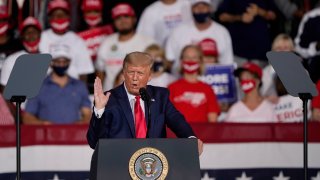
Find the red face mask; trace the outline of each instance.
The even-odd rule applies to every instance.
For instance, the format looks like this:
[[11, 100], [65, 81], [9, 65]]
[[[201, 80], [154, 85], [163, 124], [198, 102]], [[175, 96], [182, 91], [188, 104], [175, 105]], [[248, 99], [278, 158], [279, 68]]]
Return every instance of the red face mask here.
[[97, 14], [95, 15], [87, 15], [84, 17], [85, 21], [90, 27], [94, 27], [98, 25], [102, 20], [102, 19], [101, 15]]
[[70, 23], [70, 19], [69, 18], [65, 18], [63, 19], [54, 19], [50, 21], [50, 25], [53, 30], [54, 31], [58, 33], [62, 33], [67, 31], [69, 27]]
[[25, 48], [29, 53], [37, 53], [38, 51], [38, 50], [40, 39], [37, 40], [32, 42], [23, 41], [22, 43]]
[[200, 67], [199, 63], [197, 62], [186, 60], [184, 60], [182, 65], [183, 73], [190, 74], [191, 74], [195, 73], [199, 71]]
[[2, 22], [4, 23], [0, 23], [0, 35], [3, 35], [8, 31], [9, 27], [9, 23], [7, 22]]
[[245, 92], [243, 93], [247, 93], [246, 94], [250, 92], [256, 87], [256, 83], [255, 80], [251, 79], [249, 80], [243, 80], [240, 82], [242, 90]]

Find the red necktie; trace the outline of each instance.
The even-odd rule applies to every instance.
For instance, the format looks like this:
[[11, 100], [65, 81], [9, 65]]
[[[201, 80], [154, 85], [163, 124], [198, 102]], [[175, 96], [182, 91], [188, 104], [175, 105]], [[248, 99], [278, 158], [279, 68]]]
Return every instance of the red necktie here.
[[146, 130], [147, 132], [146, 126], [146, 122], [143, 111], [142, 110], [140, 103], [140, 96], [136, 96], [135, 99], [136, 99], [134, 109], [135, 126], [136, 134], [136, 138], [146, 138]]

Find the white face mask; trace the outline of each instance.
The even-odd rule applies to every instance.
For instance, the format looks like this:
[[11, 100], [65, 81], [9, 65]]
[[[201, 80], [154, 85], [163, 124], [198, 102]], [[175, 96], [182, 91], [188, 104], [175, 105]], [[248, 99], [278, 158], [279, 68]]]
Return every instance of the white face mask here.
[[250, 92], [254, 89], [255, 89], [256, 85], [256, 81], [252, 79], [248, 80], [243, 80], [240, 82], [241, 86], [242, 89], [245, 94], [246, 92], [246, 94]]
[[3, 22], [5, 23], [0, 23], [0, 35], [2, 35], [6, 33], [8, 31], [9, 27], [9, 23], [7, 22]]
[[69, 18], [65, 18], [63, 19], [55, 19], [50, 21], [50, 25], [53, 30], [53, 31], [61, 33], [62, 32], [68, 31], [67, 30], [69, 27], [70, 23], [70, 19]]
[[22, 43], [25, 48], [29, 53], [34, 53], [38, 52], [38, 50], [40, 39], [37, 40], [32, 42], [23, 41]]
[[102, 20], [102, 19], [101, 15], [97, 14], [98, 15], [87, 15], [84, 17], [85, 21], [90, 27], [94, 27], [98, 25]]

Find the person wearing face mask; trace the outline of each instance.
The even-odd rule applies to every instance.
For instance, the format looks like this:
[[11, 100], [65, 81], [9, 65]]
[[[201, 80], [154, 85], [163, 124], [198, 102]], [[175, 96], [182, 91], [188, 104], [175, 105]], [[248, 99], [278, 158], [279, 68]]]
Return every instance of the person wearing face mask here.
[[[19, 28], [20, 34], [20, 41], [22, 42], [24, 49], [16, 52], [7, 57], [3, 64], [3, 68], [0, 75], [0, 87], [1, 91], [6, 85], [17, 58], [22, 55], [24, 54], [33, 53], [38, 53], [39, 51], [38, 47], [40, 39], [41, 33], [42, 28], [39, 22], [36, 18], [32, 17], [27, 17], [22, 23]], [[15, 106], [9, 101], [7, 101], [7, 106], [10, 110], [13, 116], [15, 113]]]
[[127, 3], [120, 3], [112, 8], [111, 14], [114, 22], [115, 30], [116, 28], [117, 32], [110, 35], [103, 41], [99, 48], [97, 58], [96, 64], [97, 73], [98, 77], [102, 80], [104, 89], [109, 91], [113, 86], [114, 82], [117, 75], [122, 69], [122, 63], [125, 55], [131, 52], [138, 51], [143, 52], [149, 45], [154, 44], [154, 40], [148, 37], [136, 33], [135, 29], [136, 21], [137, 21], [135, 12], [131, 5]]
[[71, 63], [70, 48], [67, 44], [58, 44], [51, 46], [50, 53], [52, 56], [51, 66], [52, 72], [46, 77], [38, 94], [35, 98], [29, 99], [26, 104], [25, 112], [23, 116], [23, 123], [28, 124], [84, 124], [89, 122], [91, 113], [91, 102], [90, 102], [87, 89], [85, 85], [82, 81], [72, 78], [66, 73]]
[[174, 29], [170, 35], [167, 42], [165, 50], [167, 59], [171, 61], [173, 65], [171, 71], [176, 75], [178, 75], [178, 68], [180, 64], [179, 58], [181, 50], [188, 44], [198, 44], [202, 40], [207, 38], [214, 39], [217, 45], [217, 49], [219, 53], [218, 62], [225, 65], [229, 65], [233, 64], [233, 52], [231, 38], [229, 33], [227, 29], [218, 23], [212, 20], [210, 16], [213, 10], [210, 0], [191, 0], [191, 8], [193, 17], [193, 21], [188, 23], [183, 24]]
[[202, 56], [201, 50], [198, 46], [192, 45], [188, 45], [182, 50], [181, 57], [181, 68], [182, 78], [168, 86], [170, 93], [170, 99], [174, 105], [185, 117], [188, 122], [216, 122], [220, 111], [217, 99], [213, 90], [210, 86], [204, 83], [199, 80], [199, 76], [201, 73], [203, 57]]
[[5, 61], [3, 65], [3, 70], [1, 71], [0, 82], [1, 86], [3, 87], [6, 85], [16, 60], [18, 57], [24, 54], [31, 53], [39, 53], [39, 45], [41, 34], [42, 29], [39, 21], [35, 18], [30, 16], [26, 18], [20, 26], [19, 28], [21, 37], [20, 38], [23, 45], [24, 49], [15, 53], [11, 54]]
[[[2, 67], [7, 57], [12, 54], [23, 49], [23, 47], [20, 40], [18, 38], [14, 38], [13, 32], [11, 27], [9, 14], [7, 9], [8, 7], [4, 5], [0, 5], [0, 73], [3, 68]], [[2, 89], [0, 89], [0, 94], [2, 91]]]
[[68, 74], [72, 77], [83, 80], [86, 83], [87, 74], [93, 73], [94, 69], [93, 64], [91, 60], [89, 51], [83, 39], [73, 32], [69, 30], [70, 22], [70, 5], [68, 1], [64, 0], [51, 0], [48, 4], [48, 12], [50, 28], [42, 32], [41, 39], [39, 47], [42, 53], [50, 53], [50, 47], [55, 44], [63, 43], [67, 44], [70, 48], [70, 53], [72, 61], [68, 70]]
[[262, 73], [262, 69], [257, 65], [253, 63], [248, 62], [234, 72], [235, 76], [239, 78], [241, 90], [244, 92], [244, 96], [242, 100], [239, 101], [232, 105], [228, 112], [224, 121], [222, 122], [246, 122], [250, 123], [251, 122], [277, 122], [276, 113], [275, 115], [274, 107], [272, 103], [262, 97], [259, 90], [261, 86]]
[[[82, 13], [85, 26], [85, 28], [81, 31], [77, 33], [85, 42], [87, 47], [89, 50], [91, 57], [92, 62], [95, 63], [97, 57], [97, 53], [98, 49], [107, 36], [113, 33], [113, 28], [111, 24], [103, 25], [102, 18], [103, 3], [102, 0], [83, 0], [81, 6]], [[88, 75], [88, 84], [89, 92], [93, 94], [93, 85], [96, 74], [97, 73], [92, 73]]]
[[165, 87], [165, 88], [170, 84], [176, 80], [176, 78], [172, 75], [170, 73], [166, 72], [167, 66], [167, 60], [165, 59], [165, 55], [164, 50], [158, 45], [154, 44], [149, 46], [148, 46], [145, 52], [149, 54], [153, 57], [154, 61], [154, 62], [152, 70], [151, 79], [148, 83], [148, 85], [158, 86], [161, 87]]
[[217, 48], [217, 44], [215, 40], [214, 39], [206, 38], [202, 40], [198, 44], [202, 51], [203, 55], [204, 65], [207, 66], [211, 66], [217, 64], [219, 64], [218, 57], [219, 57], [219, 53]]
[[90, 52], [91, 58], [93, 62], [96, 60], [97, 52], [100, 45], [106, 37], [112, 33], [113, 33], [113, 29], [111, 25], [110, 24], [106, 25], [103, 25], [102, 18], [103, 3], [102, 0], [83, 0], [81, 6], [84, 21], [86, 26], [83, 31], [78, 32], [78, 35], [84, 39], [88, 48]]

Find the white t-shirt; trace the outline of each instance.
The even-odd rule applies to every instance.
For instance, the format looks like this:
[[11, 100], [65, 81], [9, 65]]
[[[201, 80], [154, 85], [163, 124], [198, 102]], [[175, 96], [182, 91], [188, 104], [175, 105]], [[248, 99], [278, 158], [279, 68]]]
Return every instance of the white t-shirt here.
[[166, 72], [165, 72], [160, 75], [160, 76], [152, 78], [148, 83], [148, 85], [157, 86], [167, 88], [168, 86], [168, 85], [177, 80], [176, 77]]
[[233, 56], [233, 51], [231, 39], [230, 35], [227, 29], [218, 23], [213, 20], [211, 26], [205, 30], [199, 31], [196, 27], [193, 22], [182, 24], [175, 28], [169, 37], [166, 46], [166, 56], [168, 60], [174, 61], [173, 69], [172, 70], [174, 74], [177, 74], [177, 70], [180, 64], [180, 54], [182, 49], [187, 45], [194, 44], [198, 44], [202, 40], [206, 38], [210, 38], [215, 40], [217, 44], [218, 54], [219, 52], [218, 60], [220, 64], [226, 65], [230, 65], [234, 63]]
[[251, 110], [241, 101], [239, 101], [233, 105], [232, 106], [229, 110], [225, 119], [223, 122], [231, 122], [254, 123], [273, 122], [277, 122], [276, 113], [275, 115], [274, 106], [268, 100], [264, 100], [256, 109], [252, 110]]
[[58, 44], [62, 44], [67, 45], [70, 47], [70, 51], [72, 59], [71, 58], [71, 63], [67, 71], [70, 76], [75, 78], [79, 78], [79, 75], [94, 73], [94, 68], [89, 52], [83, 39], [73, 32], [72, 31], [68, 31], [68, 32], [62, 35], [57, 35], [50, 29], [47, 30], [42, 32], [41, 36], [41, 40], [39, 46], [40, 52], [45, 53], [50, 53], [50, 47], [53, 45]]
[[6, 86], [10, 75], [17, 58], [22, 55], [28, 53], [24, 50], [23, 50], [16, 52], [8, 56], [6, 60], [4, 62], [0, 77], [0, 84], [4, 86]]
[[165, 4], [161, 1], [157, 1], [148, 6], [143, 12], [140, 18], [137, 28], [137, 32], [144, 35], [151, 37], [160, 45], [164, 47], [167, 39], [172, 30], [176, 27], [183, 22], [191, 22], [192, 20], [191, 11], [191, 7], [189, 1], [183, 0], [177, 0], [174, 4], [168, 5]]
[[274, 77], [275, 79], [276, 74], [272, 66], [270, 64], [263, 69], [262, 83], [262, 87], [260, 89], [261, 94], [264, 96], [277, 95], [275, 84]]
[[118, 37], [119, 39], [119, 33], [114, 33], [106, 38], [99, 48], [98, 53], [96, 64], [96, 69], [100, 71], [105, 71], [106, 75], [104, 82], [104, 90], [110, 90], [113, 86], [116, 77], [118, 73], [122, 70], [123, 60], [127, 54], [136, 51], [144, 51], [150, 45], [154, 43], [153, 39], [137, 34], [136, 34], [130, 39], [124, 42], [119, 42]]
[[[279, 100], [275, 107], [275, 112], [277, 116], [278, 122], [303, 122], [303, 104], [301, 99], [297, 97], [294, 97], [290, 95], [285, 95], [280, 97], [279, 96]], [[309, 102], [308, 107], [308, 117], [310, 120], [311, 116], [311, 105]]]

